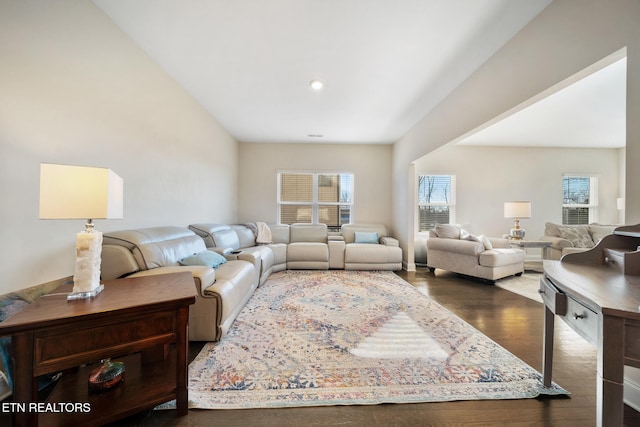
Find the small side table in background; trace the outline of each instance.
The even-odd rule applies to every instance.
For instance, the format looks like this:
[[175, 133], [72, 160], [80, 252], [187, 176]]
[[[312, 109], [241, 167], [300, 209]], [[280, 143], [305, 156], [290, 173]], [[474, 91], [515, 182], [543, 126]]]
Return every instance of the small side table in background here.
[[523, 240], [519, 240], [511, 239], [510, 243], [513, 247], [517, 247], [522, 249], [526, 251], [527, 248], [541, 248], [541, 261], [545, 259], [550, 259], [550, 252], [551, 242], [547, 241]]

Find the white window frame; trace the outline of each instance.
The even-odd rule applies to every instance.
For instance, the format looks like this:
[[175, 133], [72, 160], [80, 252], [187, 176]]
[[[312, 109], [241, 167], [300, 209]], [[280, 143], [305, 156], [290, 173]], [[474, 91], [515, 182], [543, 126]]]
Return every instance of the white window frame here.
[[[562, 196], [563, 198], [562, 209], [567, 208], [588, 208], [588, 223], [593, 223], [598, 221], [598, 181], [599, 183], [598, 175], [594, 174], [583, 174], [565, 173], [562, 178]], [[589, 178], [589, 203], [585, 204], [573, 203], [564, 203], [564, 178]], [[562, 215], [562, 221], [564, 224], [564, 215]]]
[[[449, 224], [456, 224], [456, 175], [452, 174], [432, 173], [419, 173], [417, 177], [416, 192], [417, 209], [416, 220], [416, 229], [417, 233], [425, 233], [429, 230], [420, 230], [420, 210], [422, 207], [437, 206], [447, 206], [449, 210]], [[450, 179], [450, 198], [449, 202], [440, 202], [420, 203], [420, 180], [422, 176], [447, 177]]]
[[[349, 206], [350, 216], [350, 222], [354, 223], [354, 198], [355, 174], [351, 172], [319, 171], [277, 170], [277, 217], [278, 223], [281, 223], [281, 205], [299, 205], [304, 206], [311, 205], [312, 209], [312, 213], [311, 224], [320, 224], [320, 208], [323, 206]], [[313, 191], [312, 195], [313, 201], [290, 202], [281, 200], [281, 178], [282, 174], [301, 174], [312, 175], [312, 179]], [[351, 200], [348, 202], [322, 202], [318, 200], [319, 178], [322, 175], [351, 175], [349, 192], [350, 190]]]

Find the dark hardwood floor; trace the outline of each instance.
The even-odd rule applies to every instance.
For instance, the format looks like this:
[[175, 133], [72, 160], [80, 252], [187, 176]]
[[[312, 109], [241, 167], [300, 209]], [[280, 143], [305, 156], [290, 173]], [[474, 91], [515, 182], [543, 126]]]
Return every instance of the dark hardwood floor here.
[[[570, 397], [546, 397], [530, 399], [409, 404], [390, 404], [366, 406], [345, 406], [275, 409], [235, 410], [190, 410], [187, 416], [177, 418], [174, 411], [147, 411], [115, 424], [119, 426], [292, 426], [315, 426], [338, 425], [363, 426], [452, 426], [460, 425], [483, 426], [503, 425], [516, 426], [592, 426], [596, 424], [596, 350], [559, 320], [556, 324], [555, 344], [554, 381], [572, 393]], [[543, 313], [541, 304], [491, 285], [438, 270], [435, 275], [421, 268], [418, 272], [398, 272], [399, 276], [420, 288], [428, 295], [536, 369], [541, 371]], [[625, 426], [640, 426], [640, 414], [625, 406]], [[203, 343], [191, 343], [191, 358], [195, 357]]]

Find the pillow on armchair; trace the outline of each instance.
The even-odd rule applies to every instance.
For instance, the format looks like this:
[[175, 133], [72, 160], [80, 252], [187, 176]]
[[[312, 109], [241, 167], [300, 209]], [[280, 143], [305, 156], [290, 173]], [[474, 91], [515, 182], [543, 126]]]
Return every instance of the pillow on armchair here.
[[461, 229], [455, 225], [445, 224], [435, 224], [434, 231], [437, 237], [443, 238], [460, 239]]
[[560, 236], [570, 241], [574, 247], [579, 248], [592, 248], [594, 244], [593, 240], [590, 234], [587, 226], [574, 226], [570, 227], [558, 227], [559, 232]]

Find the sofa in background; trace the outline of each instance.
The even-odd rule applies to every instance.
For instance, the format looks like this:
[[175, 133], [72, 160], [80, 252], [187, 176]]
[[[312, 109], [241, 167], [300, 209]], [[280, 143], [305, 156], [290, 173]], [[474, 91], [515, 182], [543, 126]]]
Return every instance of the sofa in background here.
[[613, 233], [613, 230], [619, 225], [603, 225], [595, 223], [584, 225], [565, 225], [546, 222], [544, 234], [539, 240], [552, 242], [549, 253], [549, 259], [558, 260], [563, 256], [569, 253], [582, 252], [592, 248], [605, 236]]
[[507, 239], [499, 238], [488, 238], [484, 236], [473, 236], [460, 227], [453, 225], [437, 225], [434, 229], [429, 232], [429, 237], [427, 241], [427, 266], [432, 272], [437, 268], [469, 276], [483, 279], [492, 283], [499, 279], [513, 275], [521, 275], [524, 271], [525, 252], [520, 249], [511, 247], [510, 243]]
[[387, 230], [384, 225], [376, 224], [365, 225], [357, 224], [343, 224], [341, 227], [341, 233], [345, 244], [344, 255], [344, 269], [349, 270], [402, 270], [402, 252], [397, 239], [388, 236]]
[[[259, 284], [262, 284], [272, 273], [286, 269], [286, 244], [282, 243], [270, 243], [262, 245], [256, 241], [257, 237], [255, 231], [244, 225], [232, 225], [208, 223], [189, 225], [189, 228], [201, 237], [204, 241], [207, 248], [223, 254], [228, 259], [236, 259], [243, 254], [248, 253], [252, 254], [260, 261], [257, 266], [259, 278]], [[272, 240], [271, 235], [269, 240]]]
[[217, 341], [226, 333], [242, 308], [258, 286], [258, 273], [256, 256], [250, 253], [241, 254], [236, 260], [226, 261], [215, 268], [204, 265], [182, 265], [191, 263], [190, 258], [198, 254], [209, 255], [203, 239], [187, 228], [172, 226], [150, 228], [103, 233], [101, 277], [106, 280], [127, 277], [161, 274], [187, 270], [192, 273], [198, 294], [195, 304], [190, 306], [189, 315], [189, 341]]
[[[186, 269], [192, 273], [198, 293], [195, 304], [190, 307], [189, 339], [193, 341], [217, 341], [224, 336], [242, 308], [255, 291], [272, 273], [286, 269], [364, 269], [401, 270], [402, 251], [396, 240], [386, 235], [386, 228], [381, 225], [350, 225], [343, 230], [346, 238], [340, 233], [329, 233], [325, 224], [266, 225], [262, 228], [256, 224], [232, 225], [210, 223], [206, 224], [193, 224], [187, 228], [168, 226], [104, 233], [102, 252], [102, 279], [107, 279], [169, 273]], [[261, 228], [269, 233], [267, 237], [259, 235]], [[358, 242], [360, 232], [367, 242]]]

